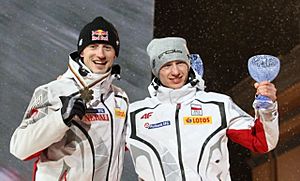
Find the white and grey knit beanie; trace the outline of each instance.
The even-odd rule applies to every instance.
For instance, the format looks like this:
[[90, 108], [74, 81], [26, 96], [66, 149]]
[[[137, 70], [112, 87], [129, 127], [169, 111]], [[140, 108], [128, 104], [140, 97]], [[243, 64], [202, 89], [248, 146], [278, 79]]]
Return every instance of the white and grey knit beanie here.
[[167, 37], [165, 38], [156, 38], [151, 41], [148, 45], [147, 48], [147, 52], [150, 58], [150, 66], [153, 74], [158, 78], [159, 71], [162, 66], [166, 63], [170, 62], [171, 61], [178, 60], [185, 61], [190, 68], [190, 64], [189, 53], [186, 43], [186, 41], [184, 38], [176, 37]]

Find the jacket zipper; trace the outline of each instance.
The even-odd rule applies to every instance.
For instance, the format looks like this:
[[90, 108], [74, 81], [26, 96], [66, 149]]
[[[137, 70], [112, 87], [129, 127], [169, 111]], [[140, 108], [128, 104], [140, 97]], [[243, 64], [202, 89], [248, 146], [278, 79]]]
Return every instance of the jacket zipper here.
[[179, 116], [179, 111], [181, 107], [181, 104], [180, 103], [176, 105], [175, 119], [176, 127], [177, 142], [178, 148], [178, 157], [181, 173], [182, 177], [182, 181], [186, 181], [184, 168], [183, 165], [182, 157], [181, 148], [181, 138], [180, 134], [179, 121], [178, 114]]
[[111, 112], [108, 108], [104, 102], [103, 97], [103, 93], [101, 96], [101, 101], [104, 106], [105, 106], [108, 111], [110, 115], [111, 121], [110, 120], [111, 125], [110, 123], [111, 127], [111, 149], [110, 154], [108, 167], [106, 177], [106, 181], [110, 180], [109, 179], [109, 176], [112, 159], [113, 151], [114, 144], [113, 133], [113, 116]]

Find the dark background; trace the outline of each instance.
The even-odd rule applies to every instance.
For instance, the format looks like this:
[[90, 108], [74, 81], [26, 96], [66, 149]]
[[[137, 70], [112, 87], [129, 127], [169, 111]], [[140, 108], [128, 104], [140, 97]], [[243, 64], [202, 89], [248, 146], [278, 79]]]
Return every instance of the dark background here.
[[242, 0], [238, 1], [234, 0], [218, 0], [214, 1], [204, 0], [184, 0], [186, 1], [173, 0], [165, 1], [155, 0], [154, 33], [154, 37], [175, 36], [182, 36], [187, 40], [190, 53], [199, 53], [204, 63], [205, 68], [204, 73], [204, 78], [206, 82], [207, 90], [212, 90], [225, 93], [244, 78], [248, 76], [247, 63], [249, 57], [258, 54], [270, 54], [276, 56], [287, 53], [299, 43], [300, 17], [300, 0], [256, 0], [248, 1]]

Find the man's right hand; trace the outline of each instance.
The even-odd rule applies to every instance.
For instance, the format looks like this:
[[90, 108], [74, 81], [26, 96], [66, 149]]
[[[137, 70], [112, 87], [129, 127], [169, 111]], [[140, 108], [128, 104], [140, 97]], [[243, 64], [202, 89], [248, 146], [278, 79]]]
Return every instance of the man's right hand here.
[[77, 116], [81, 119], [80, 120], [82, 119], [86, 112], [86, 106], [84, 102], [81, 98], [75, 97], [63, 96], [58, 97], [61, 99], [62, 105], [61, 112], [63, 120], [66, 125], [70, 127], [71, 126], [71, 122], [74, 117]]

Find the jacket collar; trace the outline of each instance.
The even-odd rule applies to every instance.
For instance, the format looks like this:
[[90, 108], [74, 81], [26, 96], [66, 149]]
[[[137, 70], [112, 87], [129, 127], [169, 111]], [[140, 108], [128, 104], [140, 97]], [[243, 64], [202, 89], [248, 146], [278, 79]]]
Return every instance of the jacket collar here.
[[194, 78], [193, 78], [186, 84], [182, 87], [178, 89], [173, 89], [165, 87], [160, 84], [154, 79], [152, 81], [148, 88], [149, 93], [152, 98], [157, 98], [159, 102], [164, 103], [173, 103], [177, 104], [178, 103], [182, 103], [191, 100], [195, 95], [198, 90], [204, 91], [205, 88], [204, 81], [201, 76], [200, 76], [196, 73]]
[[[74, 52], [69, 55], [69, 59], [68, 70], [64, 73], [62, 77], [74, 79], [81, 89], [85, 87], [92, 86], [89, 88], [93, 89], [94, 93], [94, 97], [98, 97], [102, 94], [106, 95], [109, 91], [112, 81], [116, 78], [120, 79], [120, 69], [119, 65], [113, 65], [115, 66], [106, 73], [104, 74], [96, 74], [91, 72], [91, 70], [83, 64], [79, 58], [78, 53]], [[81, 72], [80, 74], [80, 69], [87, 74], [84, 77]], [[117, 69], [117, 71], [114, 70]]]

